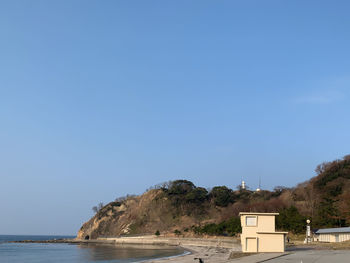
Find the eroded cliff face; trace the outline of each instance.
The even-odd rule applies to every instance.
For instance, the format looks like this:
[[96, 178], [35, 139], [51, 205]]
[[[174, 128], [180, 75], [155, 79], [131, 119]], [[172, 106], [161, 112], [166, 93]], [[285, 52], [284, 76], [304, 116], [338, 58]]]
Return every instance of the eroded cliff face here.
[[[128, 233], [129, 229], [128, 229], [129, 222], [127, 219], [129, 214], [125, 213], [127, 210], [127, 205], [115, 202], [112, 202], [102, 208], [98, 213], [82, 226], [80, 230], [78, 231], [77, 238], [82, 239], [94, 239], [98, 237], [115, 235], [119, 235], [123, 233]], [[122, 223], [127, 221], [128, 223]]]
[[201, 223], [221, 221], [220, 213], [217, 209], [212, 210], [207, 207], [202, 210], [199, 207], [196, 212], [190, 215], [188, 209], [186, 213], [178, 211], [181, 208], [176, 209], [162, 190], [158, 189], [149, 191], [140, 196], [130, 198], [122, 202], [112, 202], [103, 207], [100, 211], [87, 222], [83, 224], [77, 235], [77, 239], [95, 239], [99, 237], [113, 237], [121, 235], [134, 234], [153, 234], [158, 230], [162, 233], [173, 233], [175, 229], [180, 229], [189, 228], [193, 225], [197, 225]]
[[83, 224], [77, 235], [77, 239], [95, 239], [99, 237], [108, 237], [136, 233], [140, 231], [145, 231], [147, 234], [147, 224], [145, 218], [150, 214], [148, 210], [152, 209], [154, 203], [156, 198], [161, 195], [161, 190], [152, 190], [140, 196], [130, 198], [122, 202], [112, 202], [103, 207], [100, 211], [87, 222]]

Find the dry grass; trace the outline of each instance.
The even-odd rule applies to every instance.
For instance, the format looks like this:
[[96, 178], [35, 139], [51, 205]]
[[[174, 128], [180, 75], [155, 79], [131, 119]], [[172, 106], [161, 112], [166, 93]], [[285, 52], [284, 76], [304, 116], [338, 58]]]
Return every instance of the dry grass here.
[[305, 234], [297, 234], [289, 233], [288, 235], [290, 239], [290, 242], [303, 241], [304, 241], [305, 237]]
[[316, 245], [317, 247], [330, 249], [337, 250], [349, 250], [350, 248], [350, 241], [343, 241], [345, 242], [330, 243], [326, 243], [320, 242], [316, 243]]
[[350, 239], [349, 241], [333, 243], [319, 242], [314, 242], [306, 244], [303, 241], [297, 240], [287, 245], [292, 248], [295, 247], [308, 247], [314, 249], [320, 249], [339, 250], [350, 250]]

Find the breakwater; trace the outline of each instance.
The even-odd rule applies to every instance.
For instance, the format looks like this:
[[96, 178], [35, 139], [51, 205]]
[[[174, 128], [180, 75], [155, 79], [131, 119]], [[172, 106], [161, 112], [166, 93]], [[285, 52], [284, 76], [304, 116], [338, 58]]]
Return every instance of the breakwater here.
[[32, 240], [10, 241], [12, 243], [61, 243], [84, 244], [114, 244], [119, 245], [138, 246], [142, 245], [143, 247], [152, 246], [184, 246], [207, 247], [211, 247], [224, 248], [229, 249], [233, 251], [241, 251], [241, 245], [239, 241], [235, 239], [231, 238], [197, 238], [157, 237], [153, 235], [144, 235], [146, 236], [126, 237], [102, 237], [95, 239], [91, 240], [69, 239], [40, 240]]

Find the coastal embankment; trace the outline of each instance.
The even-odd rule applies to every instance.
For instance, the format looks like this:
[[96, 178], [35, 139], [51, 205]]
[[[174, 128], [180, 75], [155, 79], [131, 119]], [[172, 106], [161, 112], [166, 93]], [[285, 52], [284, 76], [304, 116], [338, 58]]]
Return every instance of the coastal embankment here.
[[161, 245], [174, 246], [182, 246], [205, 247], [209, 247], [224, 248], [229, 249], [233, 251], [241, 251], [241, 246], [239, 240], [231, 238], [199, 238], [167, 237], [157, 237], [153, 235], [145, 235], [141, 236], [136, 236], [114, 237], [100, 237], [96, 239], [89, 240], [79, 239], [78, 238], [72, 239], [63, 239], [41, 240], [31, 240], [11, 241], [17, 243], [90, 243], [127, 245], [146, 246], [157, 246]]
[[237, 239], [229, 238], [194, 238], [160, 237], [156, 237], [153, 235], [144, 235], [146, 236], [112, 237], [98, 238], [97, 241], [102, 242], [104, 241], [109, 243], [122, 244], [148, 245], [158, 245], [181, 246], [205, 247], [224, 248], [229, 249], [233, 251], [241, 251], [241, 247], [240, 243]]

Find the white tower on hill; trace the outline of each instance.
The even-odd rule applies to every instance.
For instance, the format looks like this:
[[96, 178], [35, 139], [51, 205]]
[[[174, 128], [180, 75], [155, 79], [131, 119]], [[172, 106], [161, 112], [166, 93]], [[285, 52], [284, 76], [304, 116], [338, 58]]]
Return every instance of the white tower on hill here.
[[260, 192], [261, 190], [261, 179], [259, 176], [259, 185], [257, 189], [256, 188], [256, 192]]
[[247, 189], [246, 188], [245, 180], [244, 182], [242, 179], [241, 188], [243, 190]]

